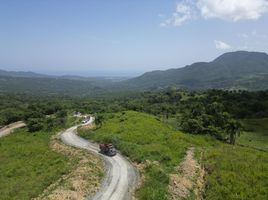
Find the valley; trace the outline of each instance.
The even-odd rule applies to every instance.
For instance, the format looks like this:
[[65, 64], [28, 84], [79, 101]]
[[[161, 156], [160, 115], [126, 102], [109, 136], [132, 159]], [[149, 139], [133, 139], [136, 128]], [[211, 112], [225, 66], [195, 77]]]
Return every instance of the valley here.
[[[48, 199], [52, 200], [65, 199], [129, 199], [134, 198], [142, 200], [203, 199], [213, 200], [230, 199], [266, 199], [268, 195], [266, 190], [268, 169], [267, 134], [268, 102], [268, 93], [265, 81], [250, 82], [245, 76], [254, 72], [245, 68], [243, 74], [240, 68], [237, 73], [241, 74], [241, 79], [236, 77], [235, 72], [231, 72], [236, 83], [242, 79], [251, 87], [240, 88], [235, 86], [228, 75], [222, 79], [231, 85], [218, 87], [212, 84], [208, 87], [200, 83], [197, 89], [191, 82], [186, 86], [173, 84], [170, 77], [161, 78], [163, 72], [152, 72], [156, 77], [147, 82], [142, 81], [144, 77], [151, 77], [150, 73], [132, 79], [116, 81], [95, 78], [65, 77], [50, 77], [28, 73], [2, 74], [0, 97], [0, 119], [1, 133], [4, 137], [0, 137], [0, 170], [4, 172], [0, 176], [0, 199]], [[226, 72], [226, 60], [231, 55], [229, 67], [238, 62], [242, 62], [238, 55], [230, 53], [218, 58], [213, 63], [224, 63], [216, 67]], [[118, 153], [114, 158], [100, 153], [97, 143], [113, 145]], [[212, 64], [203, 63], [201, 67], [195, 65], [177, 70], [193, 70], [200, 75], [200, 69]], [[266, 74], [266, 60], [254, 71], [262, 70]], [[252, 59], [257, 55], [266, 58], [266, 54], [245, 53]], [[247, 59], [244, 52], [239, 52], [243, 60]], [[223, 83], [218, 79], [214, 79], [217, 84]], [[232, 61], [235, 56], [236, 62]], [[217, 76], [211, 72], [213, 77]]]
[[268, 0], [135, 0], [129, 1], [97, 0], [7, 0], [0, 3], [0, 200], [268, 200]]

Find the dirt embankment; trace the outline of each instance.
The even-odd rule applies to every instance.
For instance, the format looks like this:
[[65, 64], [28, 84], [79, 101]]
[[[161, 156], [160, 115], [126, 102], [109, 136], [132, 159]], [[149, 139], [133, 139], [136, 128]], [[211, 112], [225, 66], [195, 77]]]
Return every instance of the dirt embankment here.
[[3, 127], [0, 129], [0, 137], [6, 136], [7, 135], [13, 132], [15, 129], [25, 127], [26, 125], [24, 122], [20, 121], [13, 123]]
[[191, 148], [186, 152], [186, 155], [183, 162], [176, 168], [176, 173], [170, 175], [169, 192], [170, 196], [169, 199], [172, 200], [185, 199], [191, 197], [192, 197], [197, 200], [202, 200], [202, 196], [204, 189], [205, 183], [204, 179], [205, 173], [205, 171], [201, 166], [194, 158], [194, 150], [195, 149]]
[[33, 200], [80, 200], [85, 199], [88, 195], [96, 192], [100, 186], [103, 175], [103, 164], [101, 159], [95, 155], [87, 151], [68, 146], [56, 139], [52, 139], [50, 145], [53, 150], [57, 152], [67, 156], [74, 165], [72, 169], [68, 174], [64, 175], [58, 180], [47, 188], [40, 196]]

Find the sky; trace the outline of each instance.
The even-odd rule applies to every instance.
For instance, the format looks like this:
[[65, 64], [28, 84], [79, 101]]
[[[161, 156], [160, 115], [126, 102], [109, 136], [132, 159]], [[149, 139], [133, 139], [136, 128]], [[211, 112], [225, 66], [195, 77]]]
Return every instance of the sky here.
[[148, 71], [183, 67], [189, 64], [200, 61], [209, 61], [226, 52], [241, 50], [268, 52], [268, 0], [126, 0], [0, 0], [0, 69], [15, 71], [32, 71], [41, 73], [61, 75], [66, 74], [88, 76], [136, 76]]

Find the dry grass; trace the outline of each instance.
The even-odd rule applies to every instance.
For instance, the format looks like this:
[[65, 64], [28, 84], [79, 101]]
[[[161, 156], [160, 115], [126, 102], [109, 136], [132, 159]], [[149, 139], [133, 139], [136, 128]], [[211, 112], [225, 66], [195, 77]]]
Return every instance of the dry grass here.
[[78, 127], [82, 130], [86, 130], [93, 129], [93, 131], [96, 127], [97, 126], [93, 123], [91, 124], [85, 125]]
[[[190, 197], [191, 195], [194, 195], [196, 200], [202, 199], [202, 193], [204, 186], [204, 176], [205, 172], [204, 170], [194, 158], [194, 150], [195, 149], [191, 148], [186, 152], [186, 155], [184, 160], [176, 169], [176, 174], [171, 174], [170, 176], [169, 191], [170, 197], [169, 199], [173, 200], [182, 199], [186, 199]], [[192, 193], [193, 190], [193, 194]]]
[[37, 198], [34, 200], [77, 200], [84, 199], [90, 194], [95, 193], [100, 186], [101, 179], [103, 174], [103, 164], [100, 158], [95, 155], [88, 152], [84, 150], [82, 150], [68, 146], [62, 143], [56, 139], [52, 139], [50, 146], [53, 150], [57, 152], [67, 156], [75, 162], [75, 165], [71, 171], [67, 175], [63, 175], [61, 178], [51, 185]]

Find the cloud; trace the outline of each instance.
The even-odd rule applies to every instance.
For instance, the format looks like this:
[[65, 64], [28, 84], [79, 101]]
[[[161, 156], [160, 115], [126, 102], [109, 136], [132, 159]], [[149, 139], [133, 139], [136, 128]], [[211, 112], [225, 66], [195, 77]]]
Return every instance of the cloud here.
[[226, 20], [230, 20], [235, 22], [241, 20], [255, 20], [259, 18], [268, 11], [268, 1], [266, 0], [198, 0], [197, 5], [200, 11], [202, 16], [207, 19], [212, 18], [218, 18]]
[[194, 5], [191, 0], [185, 0], [177, 4], [175, 13], [174, 11], [172, 15], [172, 16], [165, 20], [161, 23], [160, 24], [161, 27], [165, 27], [170, 25], [175, 26], [180, 26], [185, 22], [194, 18]]
[[230, 45], [224, 42], [219, 40], [216, 40], [214, 41], [216, 49], [223, 50], [227, 50], [232, 48]]
[[160, 25], [161, 27], [172, 26], [180, 26], [187, 21], [195, 19], [198, 17], [206, 19], [216, 18], [224, 20], [227, 20], [235, 22], [243, 20], [256, 20], [268, 12], [268, 0], [184, 0], [176, 5], [176, 9], [169, 18], [165, 19]]

